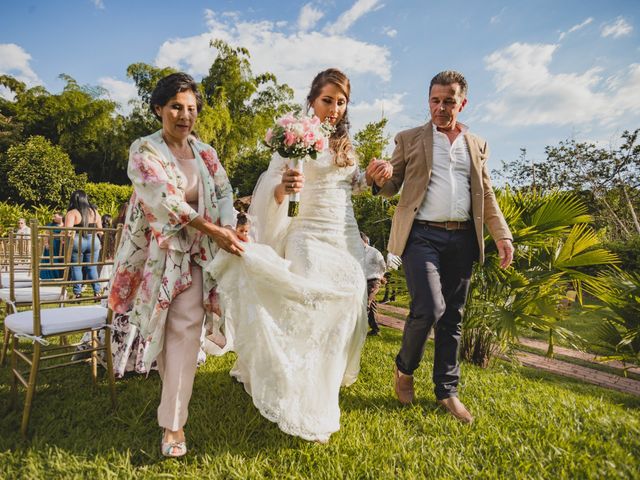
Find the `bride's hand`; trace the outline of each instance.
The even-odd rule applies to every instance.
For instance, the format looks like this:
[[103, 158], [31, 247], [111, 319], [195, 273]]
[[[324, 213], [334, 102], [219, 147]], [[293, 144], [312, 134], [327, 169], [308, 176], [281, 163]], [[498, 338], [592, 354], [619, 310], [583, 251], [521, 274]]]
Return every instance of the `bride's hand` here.
[[277, 185], [274, 194], [275, 199], [278, 204], [282, 203], [286, 195], [290, 195], [301, 191], [304, 185], [304, 174], [298, 171], [291, 169], [287, 169], [283, 174], [281, 183]]
[[387, 161], [373, 158], [367, 167], [366, 174], [367, 184], [370, 185], [374, 182], [380, 187], [381, 187], [392, 177], [393, 173], [393, 168], [391, 164]]
[[304, 177], [303, 173], [293, 169], [287, 169], [282, 176], [282, 180], [281, 185], [283, 185], [285, 195], [286, 194], [293, 194], [301, 191], [304, 185]]

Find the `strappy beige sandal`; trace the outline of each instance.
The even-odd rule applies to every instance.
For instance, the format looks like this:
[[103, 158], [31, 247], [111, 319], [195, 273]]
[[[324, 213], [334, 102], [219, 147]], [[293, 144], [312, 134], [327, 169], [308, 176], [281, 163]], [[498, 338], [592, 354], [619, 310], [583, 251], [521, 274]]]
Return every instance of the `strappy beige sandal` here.
[[186, 441], [176, 442], [178, 441], [168, 442], [164, 442], [164, 435], [165, 433], [163, 429], [163, 435], [161, 441], [161, 452], [164, 457], [175, 458], [181, 457], [185, 455], [187, 451]]

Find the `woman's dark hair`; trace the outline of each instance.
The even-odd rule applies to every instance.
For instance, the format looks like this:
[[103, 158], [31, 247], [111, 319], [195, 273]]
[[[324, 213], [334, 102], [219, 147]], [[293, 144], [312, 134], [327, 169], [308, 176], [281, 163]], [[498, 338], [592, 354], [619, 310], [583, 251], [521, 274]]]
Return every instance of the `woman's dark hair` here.
[[180, 92], [190, 90], [194, 93], [196, 100], [197, 112], [201, 112], [203, 101], [196, 82], [190, 75], [182, 72], [178, 72], [166, 76], [159, 80], [150, 97], [150, 109], [153, 115], [159, 120], [162, 120], [155, 110], [156, 106], [164, 107], [169, 100]]
[[236, 225], [239, 226], [250, 224], [250, 222], [249, 218], [246, 213], [240, 211], [237, 215], [237, 221]]
[[[354, 165], [353, 150], [348, 131], [350, 126], [347, 107], [344, 112], [343, 116], [336, 126], [334, 131], [330, 138], [330, 147], [336, 155], [335, 162], [337, 166], [342, 167]], [[313, 81], [309, 92], [307, 96], [307, 110], [309, 110], [314, 102], [320, 95], [324, 87], [330, 83], [338, 87], [346, 98], [348, 104], [350, 97], [350, 82], [347, 76], [340, 70], [334, 68], [330, 68], [317, 74]]]
[[77, 190], [72, 192], [67, 212], [74, 209], [79, 211], [81, 215], [81, 221], [80, 225], [83, 227], [87, 227], [89, 218], [88, 220], [89, 211], [93, 211], [95, 217], [97, 213], [95, 209], [91, 207], [86, 193], [82, 190]]
[[120, 224], [125, 224], [126, 219], [126, 215], [128, 207], [129, 207], [130, 199], [121, 204], [119, 208], [117, 216], [115, 221], [114, 226], [116, 226]]

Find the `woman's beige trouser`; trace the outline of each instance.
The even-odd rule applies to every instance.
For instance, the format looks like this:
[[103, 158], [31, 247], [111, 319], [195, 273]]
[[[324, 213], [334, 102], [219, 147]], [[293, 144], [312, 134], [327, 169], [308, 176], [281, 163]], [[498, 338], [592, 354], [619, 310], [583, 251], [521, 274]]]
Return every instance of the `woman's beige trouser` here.
[[158, 422], [161, 427], [176, 431], [180, 429], [185, 425], [188, 415], [188, 406], [191, 397], [196, 368], [205, 312], [203, 304], [202, 268], [193, 262], [191, 263], [192, 285], [173, 299], [168, 312], [165, 327], [164, 349], [157, 357], [158, 368], [162, 381], [162, 393], [161, 400], [158, 410]]

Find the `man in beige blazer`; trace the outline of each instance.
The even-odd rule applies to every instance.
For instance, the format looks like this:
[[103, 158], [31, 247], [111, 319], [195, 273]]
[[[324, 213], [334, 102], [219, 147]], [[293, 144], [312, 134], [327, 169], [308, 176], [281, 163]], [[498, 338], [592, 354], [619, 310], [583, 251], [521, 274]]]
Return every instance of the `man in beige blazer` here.
[[374, 181], [373, 193], [390, 197], [401, 191], [401, 196], [394, 215], [388, 251], [401, 257], [411, 299], [410, 312], [405, 325], [401, 349], [396, 358], [395, 376], [395, 391], [401, 403], [408, 404], [414, 400], [413, 372], [418, 368], [430, 330], [435, 324], [435, 351], [433, 377], [437, 402], [460, 421], [470, 424], [474, 419], [457, 397], [460, 374], [458, 358], [463, 310], [468, 292], [473, 262], [484, 260], [483, 224], [497, 244], [502, 269], [509, 266], [513, 256], [512, 236], [495, 198], [486, 164], [489, 150], [486, 141], [468, 131], [467, 127], [456, 120], [466, 104], [467, 84], [462, 74], [452, 71], [438, 73], [432, 80], [429, 89], [430, 122], [423, 126], [400, 132], [395, 139], [396, 146], [391, 159], [394, 174], [387, 180], [371, 168], [370, 174]]

